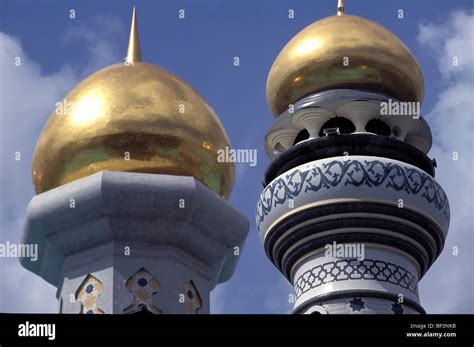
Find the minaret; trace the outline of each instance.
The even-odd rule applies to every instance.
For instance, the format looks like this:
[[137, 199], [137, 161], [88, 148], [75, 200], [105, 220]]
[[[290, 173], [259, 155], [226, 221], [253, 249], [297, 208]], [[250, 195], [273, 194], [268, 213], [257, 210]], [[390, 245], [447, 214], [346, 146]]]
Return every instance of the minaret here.
[[56, 107], [38, 139], [33, 160], [33, 181], [37, 195], [30, 200], [22, 242], [38, 244], [39, 256], [35, 263], [23, 257], [22, 265], [56, 287], [61, 313], [210, 313], [209, 295], [212, 289], [232, 276], [249, 228], [248, 220], [226, 201], [232, 190], [235, 169], [233, 163], [217, 162], [217, 151], [230, 145], [226, 133], [214, 111], [196, 91], [180, 78], [161, 68], [142, 62], [136, 16], [134, 8], [126, 62], [107, 67], [91, 75], [74, 88]]
[[264, 189], [257, 204], [256, 221], [267, 256], [295, 288], [294, 312], [330, 314], [345, 313], [424, 313], [418, 294], [418, 283], [442, 251], [449, 224], [449, 204], [446, 194], [434, 179], [436, 164], [427, 155], [432, 143], [430, 128], [418, 111], [424, 94], [423, 76], [416, 60], [406, 46], [392, 33], [382, 26], [363, 18], [345, 14], [343, 2], [339, 0], [337, 14], [311, 24], [290, 40], [278, 55], [269, 73], [267, 84], [267, 99], [275, 120], [265, 138], [266, 151], [271, 160], [264, 177]]

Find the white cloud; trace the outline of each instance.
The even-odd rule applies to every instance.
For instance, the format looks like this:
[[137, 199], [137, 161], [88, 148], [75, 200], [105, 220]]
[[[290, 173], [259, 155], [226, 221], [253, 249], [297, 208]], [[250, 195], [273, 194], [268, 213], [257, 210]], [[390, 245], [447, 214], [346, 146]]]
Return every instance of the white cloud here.
[[127, 41], [129, 37], [125, 33], [125, 28], [122, 22], [116, 18], [111, 16], [99, 16], [88, 22], [75, 26], [70, 26], [63, 36], [63, 40], [70, 45], [76, 42], [87, 51], [87, 61], [84, 67], [81, 67], [79, 73], [82, 78], [104, 67], [120, 62], [125, 58], [126, 52], [119, 51], [120, 45], [116, 44], [117, 40]]
[[[31, 61], [22, 48], [18, 39], [0, 33], [0, 74], [2, 78], [0, 94], [2, 98], [0, 105], [1, 122], [0, 127], [1, 138], [0, 143], [1, 166], [0, 175], [0, 191], [2, 198], [0, 204], [0, 241], [20, 242], [25, 208], [33, 193], [31, 175], [31, 159], [36, 139], [54, 104], [77, 82], [72, 70], [68, 65], [64, 66], [56, 73], [49, 75], [43, 75], [39, 65]], [[0, 271], [0, 292], [0, 311], [15, 312], [55, 312], [57, 305], [54, 294], [54, 288], [35, 275], [24, 270], [16, 259], [1, 258]], [[20, 152], [21, 161], [15, 161], [15, 152]], [[15, 60], [18, 56], [21, 60], [21, 66], [15, 66]]]
[[[474, 48], [473, 44], [474, 26], [472, 19], [473, 15], [462, 11], [455, 11], [449, 15], [449, 20], [443, 23], [422, 23], [419, 28], [418, 41], [425, 47], [431, 50], [438, 63], [439, 70], [447, 80], [452, 80], [454, 76], [468, 81], [466, 71], [472, 75], [474, 68]], [[453, 58], [458, 58], [459, 66], [453, 66]]]
[[[437, 62], [445, 88], [427, 116], [428, 122], [432, 126], [434, 145], [430, 154], [436, 158], [438, 163], [437, 180], [445, 190], [450, 200], [451, 210], [451, 224], [444, 251], [420, 283], [420, 298], [426, 310], [430, 313], [474, 313], [474, 307], [474, 240], [473, 236], [474, 226], [473, 218], [474, 210], [473, 200], [474, 194], [474, 167], [473, 162], [474, 134], [474, 47], [473, 43], [474, 15], [458, 11], [451, 14], [448, 21], [441, 23], [430, 23], [420, 25], [418, 40], [421, 45], [430, 50]], [[459, 247], [459, 256], [453, 255], [453, 247]], [[459, 161], [453, 161], [453, 152], [458, 152]]]
[[[27, 56], [19, 39], [0, 32], [0, 75], [2, 79], [0, 86], [0, 154], [1, 158], [0, 169], [0, 242], [20, 242], [26, 206], [33, 195], [31, 172], [31, 163], [33, 150], [40, 132], [56, 102], [64, 97], [72, 87], [78, 83], [84, 76], [95, 69], [121, 60], [114, 47], [103, 40], [101, 35], [87, 33], [81, 26], [75, 33], [71, 31], [65, 35], [65, 40], [77, 40], [87, 47], [87, 59], [84, 67], [80, 68], [66, 64], [58, 68], [56, 73], [48, 74], [42, 73], [40, 65]], [[58, 304], [55, 295], [56, 289], [37, 276], [22, 268], [17, 259], [0, 258], [0, 312], [57, 312]], [[120, 22], [108, 19], [104, 34], [109, 35], [119, 32]], [[15, 152], [21, 152], [21, 161], [15, 161]], [[21, 65], [15, 66], [17, 56], [21, 61]]]

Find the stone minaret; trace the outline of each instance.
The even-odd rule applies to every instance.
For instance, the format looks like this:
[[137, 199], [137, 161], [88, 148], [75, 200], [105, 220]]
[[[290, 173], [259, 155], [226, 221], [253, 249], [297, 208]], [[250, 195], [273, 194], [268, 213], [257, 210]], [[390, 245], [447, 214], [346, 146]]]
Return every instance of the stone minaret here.
[[61, 313], [210, 313], [209, 293], [217, 284], [228, 280], [232, 275], [248, 231], [248, 220], [225, 200], [231, 194], [234, 177], [234, 164], [217, 162], [217, 152], [230, 144], [225, 131], [211, 107], [185, 81], [161, 68], [142, 62], [136, 18], [134, 9], [128, 53], [125, 62], [105, 68], [88, 77], [72, 90], [57, 107], [46, 124], [36, 146], [33, 162], [33, 180], [37, 194], [29, 203], [22, 242], [38, 244], [39, 257], [36, 263], [22, 257], [22, 265], [56, 287]]
[[264, 177], [264, 189], [257, 204], [256, 222], [268, 258], [294, 286], [296, 297], [294, 312], [330, 314], [345, 313], [424, 313], [418, 294], [418, 283], [441, 253], [448, 230], [450, 213], [447, 195], [434, 179], [436, 162], [427, 156], [432, 143], [430, 128], [418, 111], [424, 94], [423, 76], [418, 64], [407, 47], [392, 33], [380, 25], [361, 17], [346, 15], [340, 0], [337, 15], [320, 20], [308, 26], [290, 40], [278, 55], [269, 73], [267, 84], [267, 98], [275, 120], [265, 136], [266, 151], [271, 160]]

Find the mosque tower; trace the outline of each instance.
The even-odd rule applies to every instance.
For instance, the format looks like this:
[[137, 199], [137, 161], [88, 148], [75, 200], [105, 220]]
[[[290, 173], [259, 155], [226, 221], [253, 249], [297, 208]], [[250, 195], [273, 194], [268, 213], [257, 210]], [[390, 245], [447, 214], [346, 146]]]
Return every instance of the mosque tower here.
[[219, 283], [227, 281], [232, 275], [248, 231], [249, 224], [246, 218], [226, 201], [233, 188], [235, 164], [217, 162], [217, 151], [230, 145], [225, 130], [213, 110], [196, 91], [180, 78], [161, 68], [142, 62], [134, 8], [128, 52], [125, 62], [106, 67], [83, 80], [59, 103], [43, 129], [35, 149], [32, 172], [36, 194], [28, 206], [22, 242], [38, 244], [39, 256], [36, 262], [23, 258], [22, 265], [56, 287], [61, 313], [210, 313], [209, 293]]
[[450, 214], [447, 195], [434, 179], [436, 162], [427, 156], [432, 143], [431, 131], [423, 117], [416, 110], [422, 101], [424, 92], [423, 75], [417, 62], [407, 47], [391, 32], [375, 22], [360, 17], [345, 14], [343, 3], [339, 1], [337, 15], [314, 22], [292, 38], [280, 52], [270, 70], [267, 82], [267, 100], [275, 119], [265, 138], [266, 151], [271, 160], [264, 177], [264, 189], [257, 204], [256, 221], [267, 257], [295, 287], [294, 313], [336, 314], [341, 313], [381, 313], [391, 314], [424, 313], [418, 294], [418, 283], [441, 253], [448, 230]]

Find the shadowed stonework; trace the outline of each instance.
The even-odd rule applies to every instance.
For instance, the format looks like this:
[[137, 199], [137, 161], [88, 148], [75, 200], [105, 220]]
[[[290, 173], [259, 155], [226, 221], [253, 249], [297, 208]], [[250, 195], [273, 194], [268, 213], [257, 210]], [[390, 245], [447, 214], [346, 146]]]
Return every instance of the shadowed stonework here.
[[160, 289], [160, 286], [156, 279], [154, 279], [143, 267], [129, 279], [127, 281], [125, 285], [128, 290], [132, 293], [134, 298], [132, 304], [126, 308], [125, 307], [124, 313], [132, 312], [138, 310], [147, 310], [155, 314], [162, 313], [159, 309], [152, 304], [152, 297], [156, 295]]

